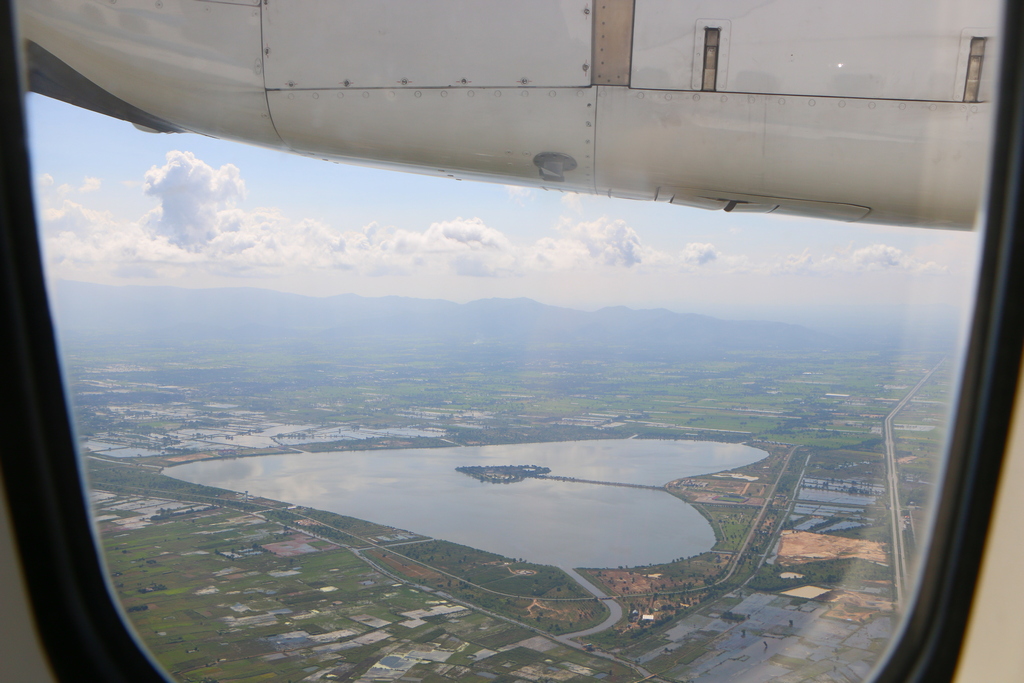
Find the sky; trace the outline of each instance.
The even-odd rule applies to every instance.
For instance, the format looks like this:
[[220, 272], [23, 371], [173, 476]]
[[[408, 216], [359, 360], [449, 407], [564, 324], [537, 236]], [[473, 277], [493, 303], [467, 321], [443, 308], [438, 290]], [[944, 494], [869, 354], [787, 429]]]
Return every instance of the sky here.
[[354, 293], [366, 296], [398, 295], [463, 301], [492, 297], [528, 297], [549, 304], [592, 310], [605, 306], [658, 307], [730, 317], [783, 318], [792, 310], [866, 310], [898, 304], [962, 306], [971, 298], [977, 242], [975, 233], [842, 223], [780, 216], [715, 212], [670, 205], [438, 178], [338, 164], [191, 134], [155, 134], [138, 131], [131, 125], [30, 93], [27, 103], [31, 159], [48, 277], [120, 285], [166, 285], [188, 287], [258, 287], [316, 296]]

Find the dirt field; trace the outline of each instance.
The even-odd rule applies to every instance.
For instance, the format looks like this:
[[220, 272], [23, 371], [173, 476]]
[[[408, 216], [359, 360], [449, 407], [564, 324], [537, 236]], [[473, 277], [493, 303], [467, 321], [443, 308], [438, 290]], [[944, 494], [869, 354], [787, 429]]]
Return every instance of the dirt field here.
[[706, 491], [693, 495], [693, 502], [723, 505], [738, 505], [756, 507], [761, 507], [764, 503], [764, 499], [755, 497], [745, 498], [741, 501], [722, 500], [721, 496], [726, 495], [739, 495], [737, 494], [722, 494], [712, 491]]
[[578, 623], [590, 618], [590, 608], [580, 608], [574, 603], [544, 602], [534, 599], [526, 608], [526, 612], [529, 616], [534, 617], [542, 615], [560, 621]]
[[677, 589], [682, 585], [682, 581], [675, 581], [672, 577], [660, 575], [654, 576], [637, 571], [619, 570], [591, 570], [591, 574], [607, 587], [614, 593], [625, 596], [637, 594], [643, 594], [660, 591]]
[[787, 530], [782, 533], [778, 559], [780, 564], [797, 564], [810, 561], [846, 558], [859, 558], [882, 564], [888, 564], [888, 558], [884, 544], [880, 542], [847, 538], [809, 532]]
[[262, 548], [280, 557], [292, 557], [309, 553], [318, 552], [321, 550], [330, 550], [337, 549], [339, 546], [331, 544], [321, 549], [311, 545], [311, 542], [318, 540], [304, 534], [298, 533], [292, 535], [292, 540], [273, 543], [264, 544]]
[[891, 602], [869, 594], [840, 590], [832, 591], [832, 596], [829, 601], [833, 603], [833, 608], [828, 612], [828, 617], [851, 621], [864, 621], [881, 611], [890, 611], [894, 608]]
[[185, 454], [166, 458], [167, 461], [177, 463], [185, 463], [197, 460], [209, 459], [215, 457], [214, 455], [208, 452], [196, 452], [198, 453]]
[[442, 579], [442, 575], [418, 564], [402, 560], [389, 553], [371, 552], [366, 553], [376, 560], [380, 561], [392, 568], [413, 579], [423, 579], [438, 580]]

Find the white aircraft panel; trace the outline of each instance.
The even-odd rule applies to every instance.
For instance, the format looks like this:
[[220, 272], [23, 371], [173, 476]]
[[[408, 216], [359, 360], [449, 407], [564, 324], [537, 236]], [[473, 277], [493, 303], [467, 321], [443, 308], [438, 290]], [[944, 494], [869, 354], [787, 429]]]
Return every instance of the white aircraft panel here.
[[[636, 0], [631, 87], [672, 90], [699, 90], [700, 55], [703, 51], [704, 27], [722, 25], [724, 44], [720, 60], [727, 59], [727, 70], [720, 71], [717, 91], [913, 100], [960, 101], [963, 93], [954, 96], [955, 82], [964, 80], [960, 72], [962, 31], [971, 26], [998, 26], [1000, 6], [991, 2], [953, 2], [949, 0], [863, 0], [859, 2], [821, 2], [817, 0]], [[994, 76], [995, 49], [988, 51], [988, 76]]]
[[86, 0], [35, 0], [22, 6], [19, 13], [23, 38], [32, 40], [109, 93], [149, 113], [190, 130], [228, 139], [239, 139], [278, 147], [282, 145], [272, 126], [263, 88], [259, 7], [188, 0], [119, 0], [115, 3]]
[[[986, 170], [987, 134], [991, 105], [713, 93], [687, 93], [600, 87], [598, 101], [600, 143], [597, 148], [596, 190], [616, 196], [658, 187], [658, 196], [680, 203], [724, 207], [730, 199], [781, 208], [773, 211], [854, 220], [867, 208], [866, 221], [967, 229], [973, 224]], [[815, 207], [815, 203], [845, 206]]]
[[[353, 161], [377, 167], [394, 167], [428, 174], [542, 186], [593, 192], [593, 161], [596, 88], [567, 89], [398, 89], [298, 91], [271, 91], [267, 93], [274, 122], [283, 140], [294, 149], [320, 158]], [[565, 173], [563, 183], [543, 183], [533, 158], [544, 152], [570, 155], [578, 167]]]
[[588, 0], [444, 0], [420, 1], [398, 0], [270, 0], [264, 8], [264, 41], [267, 88], [353, 88], [442, 87], [586, 86], [590, 84], [591, 16]]
[[667, 201], [674, 204], [699, 208], [745, 213], [769, 213], [828, 219], [845, 222], [855, 222], [864, 219], [870, 212], [869, 207], [833, 202], [819, 202], [780, 197], [770, 197], [751, 195], [730, 191], [700, 190], [689, 188], [660, 188], [659, 197], [665, 196]]
[[213, 2], [227, 4], [232, 4], [252, 6], [258, 6], [261, 4], [260, 0], [196, 0], [202, 2]]

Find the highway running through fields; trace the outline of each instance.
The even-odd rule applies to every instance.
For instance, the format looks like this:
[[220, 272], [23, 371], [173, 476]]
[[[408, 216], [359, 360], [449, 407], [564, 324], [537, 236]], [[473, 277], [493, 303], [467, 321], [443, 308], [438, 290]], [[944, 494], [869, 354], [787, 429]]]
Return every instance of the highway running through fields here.
[[885, 456], [891, 527], [894, 580], [897, 605], [904, 605], [904, 584], [906, 580], [906, 553], [902, 528], [902, 513], [898, 488], [898, 474], [893, 422], [894, 418], [909, 402], [945, 360], [944, 357], [938, 364], [926, 373], [922, 378], [896, 405], [885, 418], [883, 424], [883, 432], [886, 452]]

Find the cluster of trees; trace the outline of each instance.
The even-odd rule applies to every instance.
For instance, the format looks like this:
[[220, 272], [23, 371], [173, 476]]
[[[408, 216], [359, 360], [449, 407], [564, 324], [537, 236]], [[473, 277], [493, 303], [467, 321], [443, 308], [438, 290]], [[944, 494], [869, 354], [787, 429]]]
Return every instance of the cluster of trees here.
[[365, 439], [349, 439], [337, 441], [308, 443], [301, 446], [305, 450], [312, 452], [354, 451], [372, 450], [386, 448], [432, 448], [451, 447], [452, 444], [440, 438], [428, 437], [406, 437], [376, 437]]
[[325, 526], [317, 527], [315, 533], [346, 543], [350, 543], [354, 540], [346, 534], [340, 535], [328, 527], [333, 527], [357, 536], [365, 537], [394, 531], [390, 527], [386, 527], [356, 518], [311, 508], [301, 508], [301, 516], [287, 510], [269, 510], [264, 513], [265, 518], [281, 523], [294, 526], [301, 519], [306, 518], [319, 522]]
[[140, 588], [138, 590], [139, 593], [144, 594], [158, 591], [162, 591], [167, 590], [167, 586], [163, 584], [155, 583], [149, 586]]
[[151, 521], [164, 521], [176, 516], [181, 516], [198, 512], [208, 511], [214, 508], [216, 506], [208, 506], [200, 508], [192, 507], [178, 510], [168, 509], [162, 508], [158, 509], [157, 513], [151, 517]]
[[[255, 542], [250, 546], [236, 550], [236, 548], [232, 547], [229, 552], [231, 555], [240, 554], [244, 554], [263, 553], [267, 552], [263, 546]], [[219, 549], [215, 550], [215, 554], [230, 557], [229, 555]]]
[[482, 481], [494, 483], [512, 483], [522, 481], [527, 478], [551, 473], [550, 468], [534, 465], [506, 465], [504, 466], [467, 466], [457, 467], [456, 471], [470, 476]]

